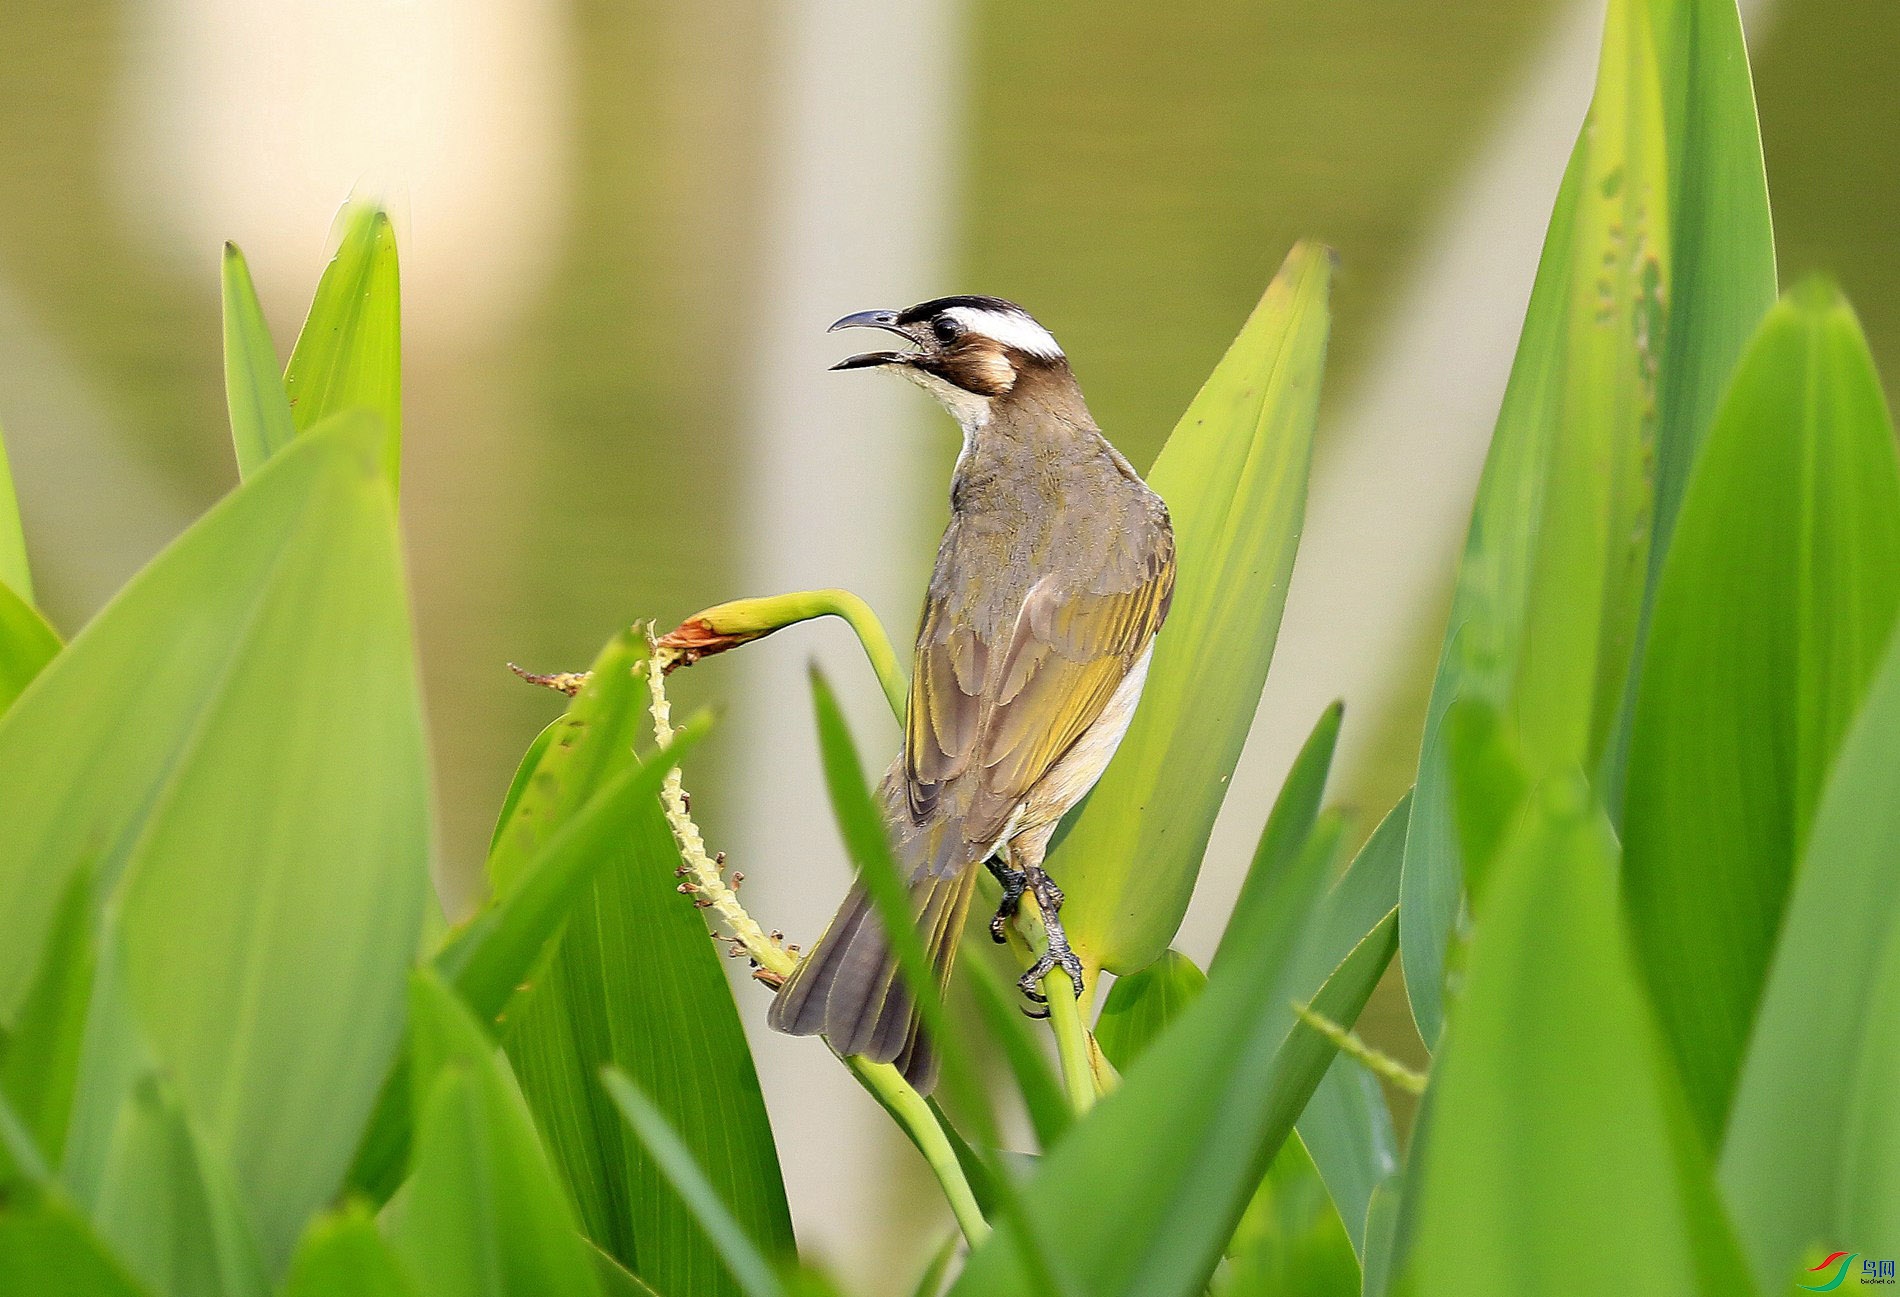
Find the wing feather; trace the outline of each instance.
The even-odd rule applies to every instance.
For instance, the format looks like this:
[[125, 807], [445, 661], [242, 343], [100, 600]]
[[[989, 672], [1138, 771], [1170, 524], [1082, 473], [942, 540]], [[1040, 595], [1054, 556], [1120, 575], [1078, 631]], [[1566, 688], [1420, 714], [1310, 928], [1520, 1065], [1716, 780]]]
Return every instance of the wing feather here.
[[1124, 678], [1149, 645], [1166, 615], [1172, 594], [1174, 562], [1172, 536], [1165, 525], [1155, 529], [1146, 562], [1129, 565], [1121, 553], [1104, 553], [1099, 571], [1046, 576], [1031, 587], [1012, 621], [986, 640], [973, 625], [956, 623], [951, 594], [934, 581], [918, 641], [906, 734], [905, 765], [911, 814], [917, 824], [940, 812], [958, 817], [962, 839], [979, 847], [995, 841], [1033, 788], [1100, 716]]

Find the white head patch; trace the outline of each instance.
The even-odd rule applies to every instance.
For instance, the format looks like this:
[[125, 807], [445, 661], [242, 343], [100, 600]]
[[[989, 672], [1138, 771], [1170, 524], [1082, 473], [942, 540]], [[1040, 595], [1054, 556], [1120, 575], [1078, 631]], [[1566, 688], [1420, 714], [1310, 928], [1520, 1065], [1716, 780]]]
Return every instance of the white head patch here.
[[1012, 311], [1005, 311], [966, 306], [947, 308], [942, 314], [956, 321], [968, 331], [979, 334], [1033, 356], [1048, 360], [1061, 359], [1065, 355], [1051, 334], [1027, 315]]

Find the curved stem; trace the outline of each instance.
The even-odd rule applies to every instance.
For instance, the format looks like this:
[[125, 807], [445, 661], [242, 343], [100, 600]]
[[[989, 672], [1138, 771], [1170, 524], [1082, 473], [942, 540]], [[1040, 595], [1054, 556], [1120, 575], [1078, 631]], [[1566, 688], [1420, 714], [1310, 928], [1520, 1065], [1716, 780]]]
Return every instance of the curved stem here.
[[938, 1182], [965, 1237], [973, 1248], [989, 1237], [991, 1230], [980, 1208], [957, 1154], [929, 1105], [892, 1065], [872, 1063], [860, 1057], [848, 1056], [842, 1061], [905, 1131], [924, 1158]]
[[688, 665], [702, 657], [724, 652], [798, 623], [825, 616], [839, 616], [853, 629], [900, 726], [905, 718], [909, 685], [889, 637], [869, 605], [848, 590], [831, 588], [736, 600], [701, 610], [659, 641], [662, 647], [672, 651], [680, 665]]

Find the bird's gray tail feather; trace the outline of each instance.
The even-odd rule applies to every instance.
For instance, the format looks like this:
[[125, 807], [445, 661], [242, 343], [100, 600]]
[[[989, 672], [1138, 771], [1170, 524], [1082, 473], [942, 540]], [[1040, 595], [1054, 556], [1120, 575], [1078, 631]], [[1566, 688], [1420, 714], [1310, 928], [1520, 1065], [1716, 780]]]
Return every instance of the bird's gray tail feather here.
[[[937, 1079], [938, 1059], [920, 1019], [912, 993], [899, 972], [883, 926], [861, 882], [852, 889], [822, 937], [789, 976], [767, 1013], [770, 1027], [794, 1035], [823, 1034], [839, 1055], [862, 1055], [875, 1062], [894, 1063], [916, 1090], [928, 1094]], [[945, 876], [929, 862], [916, 870], [910, 881], [911, 906], [935, 974], [937, 995], [947, 986], [976, 880], [975, 865]]]

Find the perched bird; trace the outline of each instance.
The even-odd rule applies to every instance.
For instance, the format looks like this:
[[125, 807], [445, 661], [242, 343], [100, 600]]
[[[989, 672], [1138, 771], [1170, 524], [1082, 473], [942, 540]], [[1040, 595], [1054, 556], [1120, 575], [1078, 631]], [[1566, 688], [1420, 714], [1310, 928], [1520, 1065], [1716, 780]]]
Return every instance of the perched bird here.
[[[1100, 432], [1056, 340], [1022, 308], [999, 298], [956, 295], [904, 309], [851, 314], [830, 327], [888, 329], [911, 344], [907, 349], [854, 355], [833, 368], [892, 370], [932, 393], [961, 425], [963, 444], [951, 485], [951, 519], [941, 541], [916, 640], [903, 749], [880, 785], [881, 804], [940, 986], [947, 983], [980, 865], [987, 865], [1004, 889], [990, 932], [998, 943], [1026, 890], [1036, 898], [1047, 928], [1049, 947], [1018, 984], [1035, 1001], [1039, 979], [1060, 965], [1082, 991], [1082, 968], [1058, 921], [1062, 893], [1041, 867], [1057, 821], [1096, 783], [1126, 731], [1145, 681], [1154, 638], [1168, 613], [1176, 565], [1167, 507]], [[785, 982], [770, 1010], [769, 1025], [792, 1035], [823, 1033], [837, 1052], [892, 1063], [922, 1092], [933, 1086], [938, 1062], [863, 884], [852, 890], [823, 936]]]

